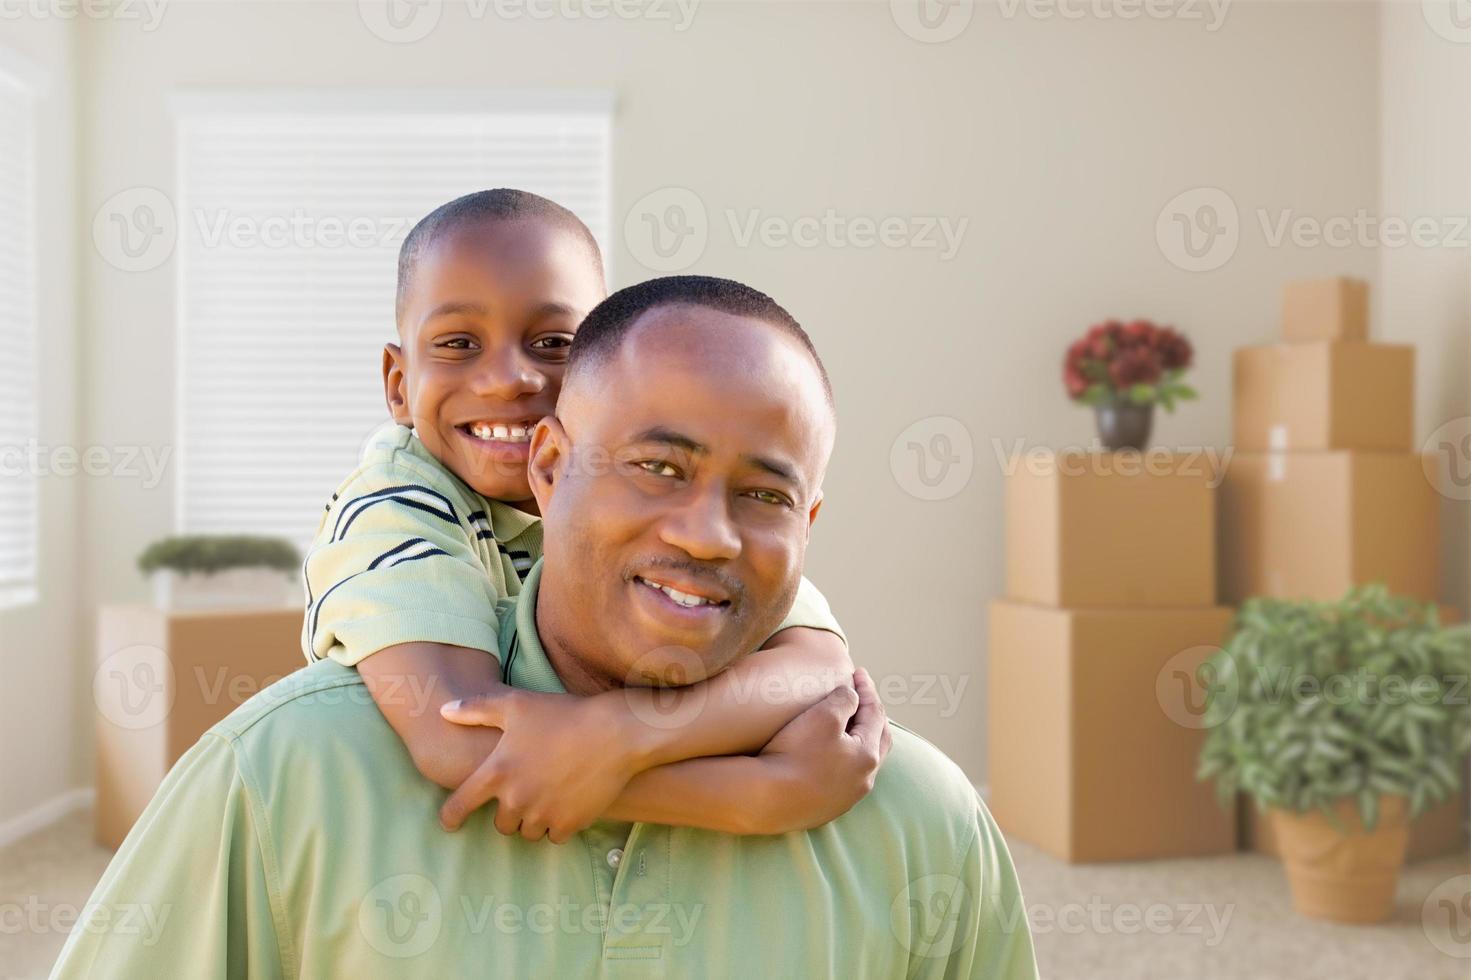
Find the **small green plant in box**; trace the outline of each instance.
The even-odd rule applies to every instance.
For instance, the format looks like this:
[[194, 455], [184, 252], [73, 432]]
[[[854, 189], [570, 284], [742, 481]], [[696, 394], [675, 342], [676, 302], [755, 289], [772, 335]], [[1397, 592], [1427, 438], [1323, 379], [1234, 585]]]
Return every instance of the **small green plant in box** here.
[[1390, 595], [1381, 585], [1355, 589], [1336, 603], [1253, 598], [1242, 607], [1226, 645], [1202, 666], [1200, 678], [1207, 692], [1203, 724], [1209, 730], [1200, 756], [1199, 778], [1214, 779], [1224, 804], [1233, 802], [1238, 791], [1246, 794], [1270, 815], [1287, 863], [1296, 906], [1306, 914], [1346, 921], [1375, 921], [1388, 915], [1408, 833], [1408, 820], [1461, 788], [1460, 766], [1471, 747], [1471, 630], [1441, 625], [1435, 605]]
[[184, 535], [165, 538], [150, 544], [138, 558], [138, 566], [145, 574], [165, 568], [184, 573], [209, 573], [232, 568], [259, 567], [272, 568], [292, 574], [300, 567], [301, 557], [295, 546], [285, 539], [261, 536], [235, 535]]
[[138, 567], [152, 579], [156, 606], [163, 609], [234, 608], [258, 606], [278, 607], [292, 602], [297, 590], [294, 579], [300, 567], [301, 556], [294, 544], [281, 538], [241, 535], [189, 535], [164, 538], [148, 546], [138, 559]]

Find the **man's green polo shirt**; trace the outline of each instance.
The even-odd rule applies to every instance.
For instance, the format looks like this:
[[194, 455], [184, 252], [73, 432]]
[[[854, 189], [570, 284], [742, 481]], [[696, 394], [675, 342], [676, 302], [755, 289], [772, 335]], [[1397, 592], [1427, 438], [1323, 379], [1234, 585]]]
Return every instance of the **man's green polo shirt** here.
[[[181, 758], [114, 859], [67, 944], [53, 977], [202, 978], [541, 977], [772, 978], [877, 977], [1033, 978], [1037, 971], [1019, 887], [1001, 835], [961, 771], [928, 743], [899, 726], [873, 792], [842, 818], [810, 832], [744, 837], [650, 824], [599, 824], [562, 846], [499, 835], [483, 810], [454, 835], [440, 830], [435, 815], [446, 793], [423, 780], [352, 669], [327, 659], [296, 672], [242, 705]], [[539, 564], [519, 598], [502, 604], [500, 652], [512, 684], [537, 691], [562, 691], [533, 628]]]

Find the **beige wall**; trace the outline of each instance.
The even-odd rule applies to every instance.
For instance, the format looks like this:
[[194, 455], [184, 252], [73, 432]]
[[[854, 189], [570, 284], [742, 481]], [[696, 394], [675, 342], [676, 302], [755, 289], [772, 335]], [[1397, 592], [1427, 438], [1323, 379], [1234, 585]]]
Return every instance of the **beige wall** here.
[[[1409, 218], [1464, 219], [1471, 214], [1471, 32], [1437, 33], [1421, 4], [1389, 3], [1382, 8], [1380, 51], [1382, 78], [1380, 113], [1381, 139], [1380, 207], [1383, 214]], [[1417, 430], [1428, 451], [1441, 452], [1442, 434], [1456, 445], [1471, 429], [1471, 248], [1465, 242], [1471, 233], [1462, 232], [1460, 247], [1380, 249], [1375, 310], [1375, 324], [1388, 336], [1418, 344]], [[1443, 504], [1445, 585], [1442, 600], [1471, 612], [1471, 509], [1464, 499], [1446, 498]], [[1459, 488], [1462, 498], [1471, 488]]]
[[[73, 616], [77, 574], [77, 537], [75, 529], [79, 483], [65, 476], [43, 476], [40, 494], [40, 603], [0, 612], [0, 836], [6, 835], [8, 822], [57, 799], [74, 786], [92, 781], [76, 768], [90, 739], [89, 716], [77, 716], [79, 678], [75, 655], [78, 645]], [[40, 408], [40, 446], [77, 445], [76, 401], [78, 358], [75, 330], [75, 262], [73, 32], [68, 22], [0, 19], [0, 45], [6, 57], [20, 56], [36, 71], [45, 88], [37, 108], [41, 135], [37, 149]]]
[[[1229, 350], [1274, 336], [1279, 285], [1296, 274], [1327, 269], [1374, 274], [1373, 251], [1270, 248], [1252, 217], [1257, 207], [1331, 216], [1373, 206], [1378, 192], [1377, 13], [1370, 4], [1235, 4], [1217, 31], [1200, 21], [1038, 20], [1020, 8], [983, 5], [959, 39], [923, 44], [897, 29], [887, 3], [702, 3], [686, 32], [664, 23], [473, 19], [467, 5], [450, 2], [433, 34], [416, 44], [391, 45], [367, 32], [353, 4], [174, 4], [154, 33], [120, 21], [82, 25], [83, 222], [107, 196], [133, 185], [171, 186], [174, 160], [167, 100], [172, 92], [196, 88], [595, 89], [616, 93], [615, 228], [634, 201], [669, 184], [694, 190], [710, 217], [709, 244], [694, 270], [743, 277], [782, 298], [811, 329], [835, 379], [842, 428], [808, 568], [850, 630], [856, 658], [889, 681], [893, 715], [930, 736], [984, 783], [985, 602], [1001, 590], [1001, 474], [993, 442], [1069, 446], [1092, 438], [1091, 418], [1065, 401], [1056, 375], [1063, 346], [1094, 319], [1141, 314], [1180, 325], [1197, 341], [1201, 401], [1158, 425], [1159, 443], [1223, 445], [1229, 436]], [[173, 265], [131, 276], [111, 269], [88, 247], [83, 272], [83, 433], [97, 443], [159, 445], [173, 441]], [[130, 563], [144, 542], [172, 528], [171, 483], [152, 491], [117, 480], [85, 487], [80, 528], [89, 543], [81, 593], [84, 624], [99, 601], [142, 594]], [[970, 222], [957, 255], [943, 262], [933, 250], [740, 246], [725, 215], [749, 216], [934, 216]], [[1171, 265], [1155, 242], [1156, 217], [1175, 194], [1204, 184], [1227, 189], [1241, 211], [1241, 242], [1232, 260], [1211, 273], [1189, 273]], [[890, 447], [903, 429], [928, 416], [952, 416], [970, 433], [974, 470], [964, 490], [941, 502], [911, 497], [890, 468]], [[611, 258], [620, 284], [649, 275], [620, 240]], [[86, 746], [77, 748], [76, 779], [87, 779]], [[941, 683], [964, 694], [949, 712]]]
[[[1449, 219], [1471, 215], [1471, 30], [1461, 31], [1421, 4], [1389, 3], [1381, 9], [1381, 165], [1380, 206], [1384, 214]], [[1417, 431], [1427, 451], [1439, 453], [1448, 441], [1464, 466], [1468, 449], [1461, 441], [1471, 429], [1471, 253], [1464, 243], [1458, 248], [1404, 248], [1380, 250], [1375, 320], [1398, 338], [1418, 344]], [[1456, 492], [1442, 501], [1444, 601], [1471, 612], [1471, 507], [1464, 498], [1471, 489], [1448, 482], [1442, 485]], [[1471, 761], [1466, 764], [1467, 783], [1471, 786]]]

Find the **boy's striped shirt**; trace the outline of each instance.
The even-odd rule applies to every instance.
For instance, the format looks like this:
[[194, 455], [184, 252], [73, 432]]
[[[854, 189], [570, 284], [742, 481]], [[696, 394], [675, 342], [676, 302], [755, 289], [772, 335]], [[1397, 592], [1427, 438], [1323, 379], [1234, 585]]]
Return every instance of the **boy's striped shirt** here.
[[541, 523], [536, 517], [478, 495], [433, 457], [409, 428], [392, 424], [381, 429], [370, 441], [357, 468], [332, 496], [303, 566], [307, 605], [301, 639], [308, 661], [329, 657], [348, 666], [383, 648], [407, 642], [434, 642], [497, 651], [496, 600], [519, 594], [522, 579], [541, 552]]

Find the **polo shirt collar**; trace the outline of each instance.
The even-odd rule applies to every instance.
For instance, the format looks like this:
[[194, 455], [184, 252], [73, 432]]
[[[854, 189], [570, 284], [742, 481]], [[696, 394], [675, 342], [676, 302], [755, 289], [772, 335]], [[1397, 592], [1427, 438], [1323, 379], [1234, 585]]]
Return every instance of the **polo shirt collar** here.
[[508, 669], [507, 682], [515, 687], [547, 693], [566, 693], [566, 689], [550, 663], [537, 631], [535, 614], [543, 563], [540, 558], [527, 574], [515, 602], [514, 611], [507, 624], [509, 628], [502, 664]]
[[540, 554], [540, 539], [541, 517], [528, 513], [498, 500], [488, 500], [487, 504], [491, 525], [497, 541], [507, 545], [528, 543], [518, 540], [529, 531], [536, 530], [536, 547], [531, 553]]

